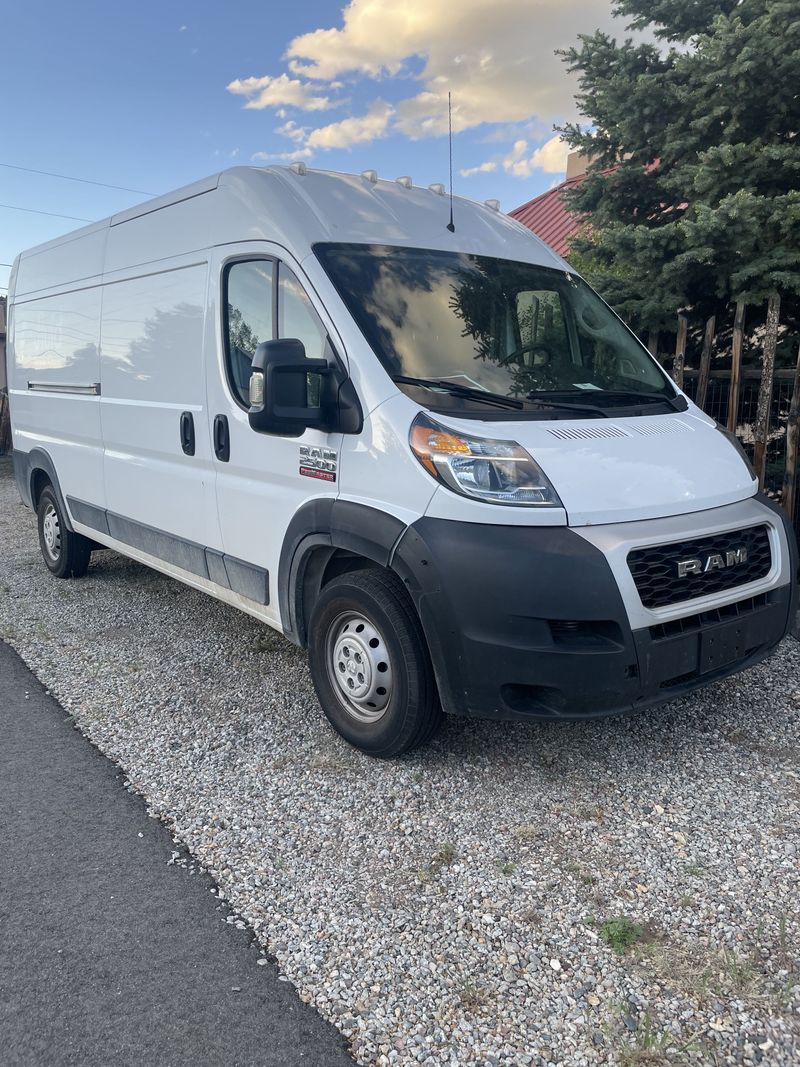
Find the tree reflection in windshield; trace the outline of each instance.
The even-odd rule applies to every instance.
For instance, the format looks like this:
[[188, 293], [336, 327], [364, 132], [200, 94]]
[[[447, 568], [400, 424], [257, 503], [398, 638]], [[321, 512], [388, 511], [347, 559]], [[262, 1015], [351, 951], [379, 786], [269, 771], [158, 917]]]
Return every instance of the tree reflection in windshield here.
[[674, 395], [668, 379], [636, 339], [586, 284], [564, 271], [490, 257], [401, 247], [323, 244], [314, 249], [376, 355], [391, 375], [448, 380], [515, 398], [556, 391], [583, 394], [607, 391]]

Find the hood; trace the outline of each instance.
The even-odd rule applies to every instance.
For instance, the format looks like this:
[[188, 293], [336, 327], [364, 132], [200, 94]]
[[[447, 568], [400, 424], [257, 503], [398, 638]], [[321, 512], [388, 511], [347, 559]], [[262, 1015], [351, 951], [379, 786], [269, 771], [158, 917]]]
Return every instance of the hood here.
[[685, 412], [655, 416], [582, 420], [496, 422], [480, 424], [458, 420], [461, 431], [499, 439], [514, 440], [527, 449], [549, 478], [563, 503], [569, 526], [593, 525], [664, 517], [719, 507], [751, 497], [758, 487], [739, 453], [711, 419], [692, 406]]

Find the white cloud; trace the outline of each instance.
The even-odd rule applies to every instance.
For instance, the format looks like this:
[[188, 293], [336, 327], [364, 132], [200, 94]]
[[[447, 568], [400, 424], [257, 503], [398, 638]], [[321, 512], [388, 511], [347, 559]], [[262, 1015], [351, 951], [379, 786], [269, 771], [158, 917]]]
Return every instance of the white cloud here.
[[293, 161], [312, 158], [314, 152], [309, 148], [299, 148], [292, 151], [286, 152], [256, 152], [251, 157], [251, 161], [256, 162], [281, 161]]
[[515, 142], [510, 152], [501, 159], [504, 169], [514, 176], [522, 178], [530, 177], [534, 170], [540, 170], [550, 174], [561, 174], [565, 172], [568, 149], [559, 135], [555, 135], [542, 145], [532, 150], [527, 140], [519, 139]]
[[533, 147], [525, 138], [519, 137], [515, 140], [511, 149], [507, 154], [496, 156], [475, 166], [463, 169], [459, 172], [462, 177], [470, 177], [476, 174], [495, 171], [500, 166], [508, 173], [516, 177], [528, 178], [537, 170], [550, 174], [563, 175], [566, 169], [568, 148], [559, 135], [555, 135], [537, 147]]
[[394, 113], [394, 109], [384, 101], [376, 100], [365, 115], [350, 118], [313, 130], [308, 137], [306, 145], [310, 148], [347, 148], [355, 144], [368, 142], [386, 135], [390, 119]]
[[534, 167], [540, 169], [549, 174], [560, 174], [565, 173], [569, 148], [559, 135], [555, 135], [534, 151], [531, 160]]
[[577, 33], [611, 25], [611, 6], [607, 0], [475, 0], [461, 0], [456, 11], [449, 0], [351, 0], [344, 9], [342, 28], [321, 28], [295, 38], [288, 46], [289, 67], [295, 75], [329, 82], [351, 73], [373, 78], [402, 73], [411, 59], [423, 59], [422, 91], [398, 103], [395, 127], [412, 139], [441, 134], [447, 131], [447, 91], [453, 94], [453, 126], [457, 132], [483, 123], [518, 122], [536, 116], [547, 121], [574, 115], [573, 91], [576, 85], [553, 50], [574, 43]]
[[462, 177], [469, 177], [477, 174], [495, 171], [497, 167], [497, 162], [490, 160], [475, 166], [460, 170], [459, 173]]
[[302, 110], [311, 111], [326, 110], [336, 105], [328, 96], [314, 94], [315, 90], [306, 82], [290, 77], [285, 73], [278, 76], [249, 77], [232, 81], [226, 87], [229, 92], [248, 98], [245, 108], [259, 110], [270, 108], [294, 107]]
[[185, 25], [181, 25], [178, 32], [186, 32], [189, 26]]
[[307, 138], [309, 131], [308, 127], [300, 127], [295, 121], [290, 119], [275, 129], [275, 132], [290, 139], [297, 144], [302, 144]]

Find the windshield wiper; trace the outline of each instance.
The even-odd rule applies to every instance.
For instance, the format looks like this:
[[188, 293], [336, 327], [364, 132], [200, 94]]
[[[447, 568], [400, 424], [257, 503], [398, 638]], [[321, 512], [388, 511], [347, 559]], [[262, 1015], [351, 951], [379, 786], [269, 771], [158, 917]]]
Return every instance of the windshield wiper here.
[[593, 414], [599, 417], [608, 418], [607, 412], [602, 408], [594, 405], [581, 403], [571, 403], [558, 400], [552, 400], [548, 398], [553, 394], [549, 391], [544, 390], [527, 394], [526, 399], [541, 406], [557, 410], [563, 410], [574, 411], [583, 414]]
[[517, 399], [481, 389], [468, 387], [446, 379], [434, 379], [401, 375], [396, 375], [391, 377], [395, 383], [416, 385], [436, 391], [443, 390], [454, 396], [480, 401], [498, 406], [519, 409], [523, 408], [523, 402]]
[[[680, 404], [679, 395], [671, 397], [665, 394], [627, 390], [598, 390], [589, 391], [567, 390], [539, 391], [528, 394], [528, 399], [542, 402], [552, 406], [583, 411], [597, 412], [607, 416], [607, 410], [596, 403], [585, 403], [577, 398], [587, 397], [597, 401], [607, 398], [614, 400], [634, 401], [638, 404], [660, 403], [668, 406], [677, 411], [685, 410]], [[553, 396], [561, 397], [567, 396], [576, 398], [574, 403], [563, 403], [559, 400], [549, 400]], [[615, 404], [609, 403], [608, 407], [612, 408]]]
[[684, 409], [679, 406], [679, 398], [678, 394], [671, 396], [663, 393], [641, 392], [630, 390], [602, 390], [600, 395], [629, 400], [633, 400], [644, 403], [660, 403], [665, 404], [677, 411]]

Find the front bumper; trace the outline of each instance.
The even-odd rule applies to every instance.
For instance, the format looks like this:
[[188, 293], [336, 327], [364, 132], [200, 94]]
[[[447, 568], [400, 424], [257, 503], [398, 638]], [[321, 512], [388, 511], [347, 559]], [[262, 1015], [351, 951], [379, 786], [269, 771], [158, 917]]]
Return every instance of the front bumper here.
[[633, 606], [606, 554], [586, 537], [567, 528], [493, 526], [424, 518], [409, 527], [399, 544], [392, 562], [414, 597], [429, 644], [443, 705], [447, 712], [491, 719], [581, 719], [612, 715], [659, 703], [750, 666], [767, 656], [787, 632], [795, 613], [797, 561], [795, 539], [781, 512], [764, 499], [759, 503], [781, 537], [775, 543], [785, 556], [767, 588], [732, 590], [712, 605], [706, 600], [659, 614], [642, 612], [640, 600]]

